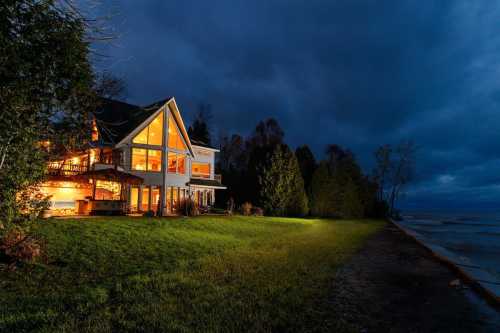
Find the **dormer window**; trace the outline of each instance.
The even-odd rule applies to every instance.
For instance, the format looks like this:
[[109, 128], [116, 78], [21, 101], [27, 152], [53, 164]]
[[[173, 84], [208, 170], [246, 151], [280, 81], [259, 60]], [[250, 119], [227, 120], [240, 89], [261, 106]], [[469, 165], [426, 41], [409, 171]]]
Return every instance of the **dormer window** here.
[[162, 144], [163, 128], [163, 112], [160, 112], [154, 120], [135, 137], [132, 142], [136, 144], [156, 145], [160, 146]]

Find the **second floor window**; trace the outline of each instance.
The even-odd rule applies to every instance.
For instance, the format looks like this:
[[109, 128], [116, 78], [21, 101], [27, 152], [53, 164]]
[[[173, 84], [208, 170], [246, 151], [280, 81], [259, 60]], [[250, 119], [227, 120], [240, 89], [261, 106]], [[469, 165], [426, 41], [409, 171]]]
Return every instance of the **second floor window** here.
[[210, 163], [194, 162], [192, 164], [192, 177], [199, 178], [210, 178]]
[[160, 112], [154, 120], [136, 136], [133, 139], [133, 143], [139, 144], [156, 145], [162, 145], [163, 127], [163, 112]]
[[170, 173], [185, 174], [186, 166], [186, 156], [187, 155], [170, 152], [168, 154], [168, 172]]
[[182, 138], [174, 119], [171, 114], [169, 114], [168, 125], [168, 147], [172, 149], [181, 150], [185, 150], [187, 149]]
[[153, 171], [157, 172], [161, 171], [162, 159], [162, 153], [160, 150], [146, 149], [136, 148], [132, 148], [131, 169], [139, 171]]

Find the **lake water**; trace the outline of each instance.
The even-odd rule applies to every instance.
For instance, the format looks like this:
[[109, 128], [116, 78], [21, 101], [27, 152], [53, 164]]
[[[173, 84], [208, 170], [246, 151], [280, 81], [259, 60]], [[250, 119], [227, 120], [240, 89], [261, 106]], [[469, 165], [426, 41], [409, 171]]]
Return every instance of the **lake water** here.
[[[492, 293], [500, 297], [500, 214], [449, 214], [427, 213], [408, 213], [403, 215], [403, 221], [397, 222], [403, 227], [428, 246], [435, 252], [446, 257], [475, 279]], [[474, 297], [473, 301], [480, 304], [484, 315], [493, 326], [500, 330], [500, 313], [488, 308], [478, 299]]]

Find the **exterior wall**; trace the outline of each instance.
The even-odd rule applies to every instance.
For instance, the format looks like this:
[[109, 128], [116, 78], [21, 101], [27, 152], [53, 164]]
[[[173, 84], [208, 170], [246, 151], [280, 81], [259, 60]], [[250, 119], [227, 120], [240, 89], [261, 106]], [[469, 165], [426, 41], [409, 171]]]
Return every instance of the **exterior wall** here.
[[[214, 179], [214, 169], [215, 155], [215, 151], [212, 149], [198, 146], [194, 146], [193, 149], [195, 153], [195, 158], [192, 160], [195, 162], [210, 163], [210, 179]], [[191, 169], [190, 167], [190, 171], [191, 173]]]
[[[143, 212], [148, 205], [148, 210], [153, 209], [154, 202], [152, 195], [152, 189], [159, 187], [161, 196], [164, 203], [164, 208], [170, 208], [169, 202], [172, 193], [171, 188], [179, 189], [179, 194], [182, 190], [185, 194], [188, 190], [187, 182], [189, 182], [191, 174], [191, 164], [192, 156], [189, 151], [180, 151], [168, 148], [167, 136], [168, 130], [168, 122], [171, 117], [168, 117], [169, 109], [167, 105], [159, 110], [164, 111], [163, 124], [163, 141], [161, 146], [156, 146], [132, 143], [135, 133], [125, 142], [121, 146], [123, 161], [123, 165], [124, 171], [140, 177], [144, 179], [144, 183], [139, 188], [138, 205]], [[162, 165], [161, 172], [132, 170], [132, 153], [132, 147], [137, 148], [162, 150]], [[186, 154], [185, 174], [168, 173], [167, 157], [170, 152]], [[149, 189], [149, 204], [143, 204], [143, 194], [144, 189]], [[127, 196], [129, 205], [131, 206], [136, 204], [131, 202], [131, 188], [129, 187]]]

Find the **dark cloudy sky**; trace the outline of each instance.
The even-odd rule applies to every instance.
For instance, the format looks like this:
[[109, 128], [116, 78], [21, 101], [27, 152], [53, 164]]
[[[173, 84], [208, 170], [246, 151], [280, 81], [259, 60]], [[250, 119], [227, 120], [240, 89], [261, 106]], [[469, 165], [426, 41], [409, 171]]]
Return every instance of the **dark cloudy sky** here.
[[373, 166], [373, 151], [378, 145], [412, 138], [420, 147], [417, 162], [417, 179], [409, 190], [403, 206], [407, 209], [479, 210], [500, 208], [500, 75], [500, 4], [495, 1], [386, 1], [376, 0], [316, 1], [270, 0], [240, 1], [236, 0], [218, 1], [115, 1], [93, 9], [100, 14], [112, 14], [113, 18], [106, 24], [120, 36], [110, 45], [98, 48], [110, 57], [96, 62], [97, 67], [107, 69], [124, 78], [128, 87], [127, 101], [141, 105], [174, 95], [188, 123], [200, 102], [213, 104], [213, 134], [237, 132], [247, 134], [261, 118], [275, 117], [285, 130], [287, 142], [292, 146], [307, 143], [320, 158], [326, 144], [335, 143], [348, 147], [354, 152], [367, 171]]

